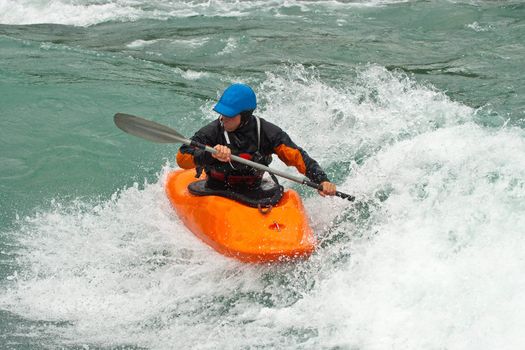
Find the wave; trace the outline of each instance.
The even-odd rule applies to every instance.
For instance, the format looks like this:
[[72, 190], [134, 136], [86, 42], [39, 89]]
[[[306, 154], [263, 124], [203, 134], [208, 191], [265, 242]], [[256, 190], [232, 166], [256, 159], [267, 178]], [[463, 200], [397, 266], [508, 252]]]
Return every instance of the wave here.
[[316, 2], [292, 0], [280, 0], [264, 1], [260, 0], [248, 1], [221, 0], [205, 1], [200, 0], [167, 2], [158, 0], [18, 0], [0, 0], [0, 24], [31, 24], [48, 23], [79, 26], [88, 26], [110, 21], [126, 22], [147, 19], [165, 20], [171, 18], [176, 18], [198, 16], [221, 17], [238, 17], [248, 15], [254, 12], [262, 12], [277, 11], [274, 15], [279, 15], [279, 10], [297, 6], [301, 12], [307, 12], [314, 8], [322, 7], [361, 6], [372, 6], [403, 2], [407, 0], [402, 0], [322, 1]]
[[173, 213], [162, 187], [171, 166], [167, 163], [154, 183], [137, 184], [96, 202], [81, 199], [71, 202], [55, 201], [37, 213], [17, 220], [15, 229], [7, 233], [16, 244], [16, 268], [0, 291], [0, 308], [29, 320], [54, 322], [45, 332], [56, 334], [56, 347], [86, 344], [107, 347], [129, 344], [152, 349], [195, 348], [383, 348], [410, 349], [433, 348], [510, 348], [521, 340], [523, 272], [525, 172], [525, 134], [518, 128], [487, 129], [475, 123], [476, 110], [450, 100], [442, 91], [417, 83], [407, 75], [376, 66], [362, 67], [349, 82], [329, 83], [301, 65], [268, 74], [264, 82], [255, 87], [262, 101], [259, 115], [282, 126], [334, 176], [342, 190], [356, 194], [357, 202], [351, 205], [337, 198], [324, 198], [305, 192], [305, 205], [321, 245], [308, 261], [266, 266], [247, 265], [219, 255], [193, 236]]

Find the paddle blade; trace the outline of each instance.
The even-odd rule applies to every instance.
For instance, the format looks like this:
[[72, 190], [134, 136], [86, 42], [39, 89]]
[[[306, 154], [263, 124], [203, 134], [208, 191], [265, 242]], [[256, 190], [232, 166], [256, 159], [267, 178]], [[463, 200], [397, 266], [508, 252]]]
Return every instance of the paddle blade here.
[[135, 116], [118, 112], [114, 117], [114, 121], [117, 127], [129, 134], [151, 141], [159, 143], [189, 143], [190, 141], [173, 129], [158, 123]]

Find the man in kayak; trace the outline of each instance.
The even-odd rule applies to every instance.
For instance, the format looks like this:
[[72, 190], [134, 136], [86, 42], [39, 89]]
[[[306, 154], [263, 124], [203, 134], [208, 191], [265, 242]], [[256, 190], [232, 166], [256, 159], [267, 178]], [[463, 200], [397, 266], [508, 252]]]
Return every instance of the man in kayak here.
[[207, 186], [211, 188], [239, 191], [256, 191], [262, 182], [263, 172], [242, 164], [231, 162], [230, 155], [235, 154], [246, 159], [266, 165], [272, 161], [272, 154], [276, 154], [287, 166], [295, 166], [299, 172], [306, 176], [312, 181], [322, 185], [321, 195], [335, 195], [336, 186], [329, 181], [327, 176], [318, 163], [292, 141], [288, 134], [275, 125], [263, 119], [252, 115], [257, 105], [255, 93], [250, 87], [244, 84], [237, 83], [230, 86], [225, 90], [219, 101], [213, 108], [220, 115], [218, 119], [201, 128], [191, 139], [206, 145], [214, 146], [217, 153], [213, 154], [185, 145], [181, 146], [177, 155], [177, 164], [184, 169], [197, 168], [197, 174], [201, 173], [203, 168], [207, 175]]

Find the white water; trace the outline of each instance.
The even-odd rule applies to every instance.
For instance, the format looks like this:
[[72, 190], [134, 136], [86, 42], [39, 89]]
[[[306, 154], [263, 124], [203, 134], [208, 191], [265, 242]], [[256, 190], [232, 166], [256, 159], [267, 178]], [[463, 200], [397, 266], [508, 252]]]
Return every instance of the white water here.
[[110, 21], [135, 21], [141, 19], [163, 19], [198, 16], [221, 17], [238, 17], [248, 15], [254, 11], [269, 12], [279, 17], [281, 9], [296, 7], [302, 12], [312, 11], [320, 6], [329, 9], [344, 6], [374, 6], [404, 2], [408, 0], [385, 0], [343, 1], [320, 1], [316, 2], [293, 0], [252, 1], [220, 0], [205, 1], [201, 0], [183, 1], [141, 0], [4, 0], [0, 0], [0, 24], [30, 24], [49, 23], [80, 26], [88, 26]]
[[376, 66], [366, 67], [345, 86], [333, 87], [300, 66], [270, 75], [257, 89], [261, 98], [261, 116], [277, 123], [326, 167], [334, 163], [348, 162], [350, 171], [340, 183], [341, 190], [358, 195], [358, 204], [352, 205], [337, 198], [309, 197], [305, 202], [313, 226], [322, 243], [315, 255], [305, 262], [269, 266], [247, 265], [218, 255], [188, 232], [175, 216], [164, 194], [163, 183], [169, 165], [163, 169], [158, 182], [130, 188], [96, 204], [86, 202], [56, 203], [39, 214], [20, 220], [14, 234], [20, 247], [18, 262], [21, 268], [5, 282], [8, 287], [0, 292], [0, 307], [31, 320], [68, 321], [48, 329], [64, 344], [114, 345], [133, 344], [153, 349], [192, 348], [206, 349], [260, 346], [283, 348], [436, 349], [520, 349], [524, 342], [523, 327], [525, 306], [520, 294], [525, 286], [525, 218], [525, 143], [522, 129], [483, 129], [472, 122], [476, 111], [450, 100], [442, 93]]

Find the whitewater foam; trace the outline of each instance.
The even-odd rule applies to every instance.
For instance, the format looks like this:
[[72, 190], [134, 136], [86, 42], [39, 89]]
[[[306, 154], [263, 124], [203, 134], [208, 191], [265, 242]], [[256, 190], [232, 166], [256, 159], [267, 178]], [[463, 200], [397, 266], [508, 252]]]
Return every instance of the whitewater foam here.
[[60, 344], [114, 346], [129, 344], [155, 349], [196, 347], [200, 349], [264, 347], [273, 348], [323, 348], [410, 349], [433, 348], [466, 349], [520, 348], [524, 306], [520, 294], [525, 282], [523, 275], [525, 172], [525, 136], [522, 130], [512, 128], [488, 129], [475, 124], [473, 109], [453, 101], [430, 86], [417, 84], [408, 76], [376, 66], [365, 66], [344, 84], [333, 86], [302, 66], [293, 66], [272, 74], [256, 89], [261, 99], [261, 115], [288, 130], [295, 141], [313, 154], [326, 167], [344, 162], [352, 163], [349, 168], [337, 168], [340, 189], [358, 195], [354, 205], [336, 198], [309, 197], [304, 202], [321, 245], [308, 261], [277, 265], [245, 265], [218, 254], [197, 239], [179, 222], [164, 194], [163, 184], [170, 166], [165, 166], [157, 182], [134, 186], [116, 193], [111, 199], [94, 202], [79, 199], [72, 203], [55, 202], [50, 209], [20, 220], [12, 235], [19, 245], [17, 275], [12, 275], [0, 292], [0, 307], [28, 319], [64, 322], [52, 328]]
[[444, 94], [432, 88], [416, 83], [406, 75], [398, 72], [391, 72], [380, 66], [372, 65], [358, 69], [356, 81], [347, 86], [333, 87], [321, 81], [316, 72], [298, 65], [290, 67], [281, 76], [270, 73], [260, 88], [265, 104], [259, 114], [269, 120], [276, 122], [289, 132], [292, 138], [327, 166], [330, 160], [345, 161], [361, 161], [381, 149], [401, 140], [444, 127], [463, 123], [472, 119], [473, 109], [452, 101]]
[[[522, 131], [517, 129], [492, 132], [470, 124], [434, 131], [399, 143], [372, 157], [346, 185], [364, 192], [366, 198], [373, 198], [386, 187], [390, 188], [388, 196], [370, 217], [363, 241], [355, 240], [349, 246], [350, 263], [322, 282], [317, 290], [296, 304], [303, 312], [318, 315], [316, 326], [328, 346], [348, 345], [369, 348], [419, 349], [440, 347], [453, 349], [474, 348], [491, 349], [505, 344], [514, 349], [522, 338], [519, 332], [524, 305], [519, 299], [517, 286], [525, 284], [521, 271], [524, 267], [523, 248], [525, 243], [522, 199], [525, 193], [522, 177], [525, 173], [525, 158], [521, 154], [517, 162], [514, 155], [523, 153], [524, 140]], [[337, 231], [347, 231], [344, 227], [354, 228], [351, 222], [343, 222]], [[281, 310], [266, 310], [279, 318]]]
[[202, 1], [190, 0], [186, 1], [138, 0], [102, 0], [98, 1], [86, 0], [77, 1], [59, 0], [0, 0], [0, 24], [29, 24], [48, 23], [79, 26], [88, 26], [111, 21], [126, 22], [147, 19], [165, 20], [171, 18], [183, 18], [197, 16], [222, 17], [240, 17], [249, 15], [255, 12], [267, 13], [277, 9], [285, 9], [291, 7], [297, 7], [304, 11], [308, 11], [325, 7], [329, 10], [334, 7], [361, 6], [379, 6], [394, 3], [406, 2], [408, 0], [370, 0], [353, 2], [339, 1], [319, 1], [313, 3], [295, 0], [249, 1], [234, 1], [224, 0]]
[[234, 52], [238, 45], [238, 44], [237, 40], [231, 37], [227, 39], [226, 44], [223, 50], [218, 53], [217, 55], [221, 56], [224, 55]]
[[76, 4], [66, 1], [54, 0], [44, 1], [24, 0], [20, 1], [10, 0], [0, 0], [0, 23], [5, 24], [26, 24], [49, 23], [80, 26], [87, 26], [112, 20], [131, 21], [148, 16], [139, 8], [135, 8], [123, 1], [119, 1], [102, 3], [92, 3], [88, 1], [84, 4]]
[[135, 40], [132, 42], [126, 45], [127, 48], [136, 49], [137, 49], [143, 48], [157, 43], [161, 40], [160, 39], [150, 40], [142, 40], [138, 39], [140, 40]]

